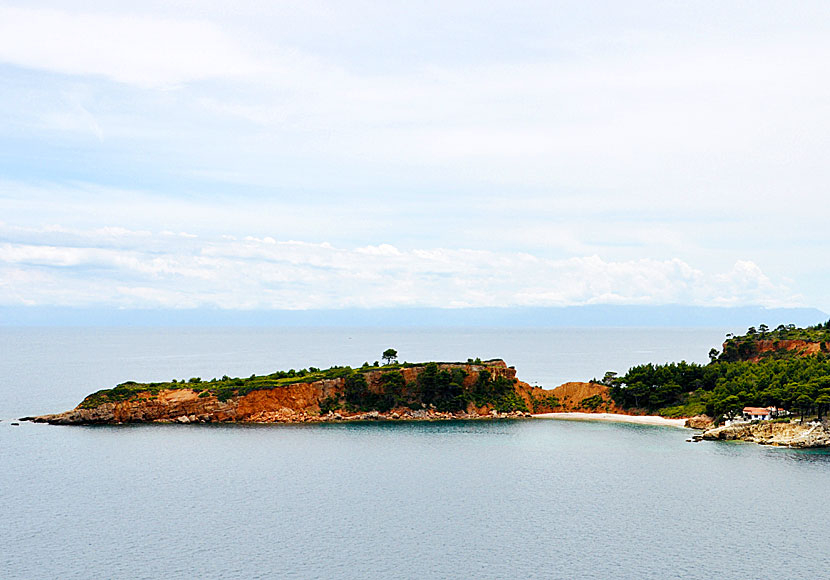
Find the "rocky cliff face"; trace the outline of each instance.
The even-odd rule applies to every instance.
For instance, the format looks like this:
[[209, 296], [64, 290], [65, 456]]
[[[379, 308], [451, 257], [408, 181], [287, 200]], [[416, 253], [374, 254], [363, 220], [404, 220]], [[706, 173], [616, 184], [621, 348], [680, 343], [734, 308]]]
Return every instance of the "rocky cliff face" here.
[[766, 445], [785, 446], [800, 448], [825, 447], [830, 446], [830, 429], [823, 425], [814, 425], [795, 423], [776, 423], [764, 421], [756, 423], [741, 424], [710, 429], [702, 434], [703, 439], [712, 440], [738, 440], [758, 443]]
[[[345, 418], [446, 418], [454, 415], [429, 411], [393, 410], [390, 414], [332, 413], [320, 416], [320, 402], [329, 397], [344, 395], [345, 378], [321, 380], [253, 391], [242, 396], [235, 396], [223, 401], [207, 391], [198, 392], [188, 388], [166, 389], [156, 394], [140, 393], [128, 400], [103, 403], [92, 408], [79, 407], [63, 413], [24, 418], [31, 421], [57, 424], [104, 424], [138, 422], [301, 422], [313, 420], [341, 420]], [[475, 384], [481, 372], [486, 371], [493, 377], [505, 377], [514, 381], [516, 392], [527, 403], [531, 402], [531, 391], [538, 390], [516, 379], [516, 371], [500, 359], [479, 364], [439, 363], [439, 369], [446, 370], [461, 368], [467, 373], [463, 385], [469, 388]], [[371, 390], [382, 392], [381, 375], [388, 371], [370, 370], [363, 373]], [[425, 367], [416, 366], [399, 369], [408, 384], [415, 381]], [[471, 405], [462, 416], [491, 416], [493, 412], [489, 407], [476, 408]]]
[[[780, 351], [780, 350], [793, 351], [803, 356], [812, 355], [822, 352], [821, 343], [817, 342], [810, 342], [803, 340], [758, 340], [756, 342], [759, 355], [767, 352]], [[756, 356], [754, 360], [759, 359]]]
[[[807, 356], [825, 352], [822, 348], [822, 343], [818, 342], [811, 342], [803, 340], [792, 340], [788, 339], [780, 340], [773, 340], [759, 339], [748, 343], [751, 347], [750, 354], [742, 356], [742, 359], [754, 362], [758, 362], [765, 353], [784, 351], [801, 356]], [[722, 346], [726, 349], [727, 342]]]
[[551, 411], [570, 412], [590, 412], [624, 414], [631, 413], [617, 406], [611, 398], [609, 388], [602, 384], [591, 382], [567, 382], [555, 388], [551, 392], [560, 401], [560, 406]]

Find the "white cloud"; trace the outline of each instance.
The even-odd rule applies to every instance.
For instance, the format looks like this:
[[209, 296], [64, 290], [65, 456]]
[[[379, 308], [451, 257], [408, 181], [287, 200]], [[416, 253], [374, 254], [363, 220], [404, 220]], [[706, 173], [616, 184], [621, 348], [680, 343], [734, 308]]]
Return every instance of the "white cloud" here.
[[166, 241], [163, 252], [158, 246], [149, 251], [143, 234], [118, 229], [118, 236], [135, 242], [131, 247], [106, 248], [78, 247], [72, 244], [98, 239], [106, 241], [113, 232], [105, 230], [63, 234], [64, 244], [46, 246], [12, 242], [0, 244], [0, 303], [64, 305], [94, 304], [118, 307], [196, 307], [286, 309], [402, 306], [558, 306], [601, 303], [734, 305], [755, 304], [770, 306], [795, 304], [799, 299], [784, 285], [775, 283], [753, 262], [740, 261], [728, 272], [704, 272], [679, 259], [607, 261], [595, 255], [554, 261], [523, 253], [494, 252], [462, 249], [430, 248], [404, 251], [384, 243], [376, 247], [340, 248], [328, 244], [251, 238], [240, 241], [219, 236], [194, 243], [192, 239], [157, 235]]
[[381, 256], [400, 256], [401, 252], [395, 247], [389, 244], [382, 244], [377, 246], [367, 246], [362, 248], [358, 248], [356, 252], [368, 255]]
[[[567, 3], [556, 9], [496, 1], [485, 14], [474, 2], [428, 3], [416, 12], [402, 4], [356, 8], [352, 2], [146, 2], [130, 6], [53, 0], [6, 1], [0, 8], [0, 68], [9, 81], [0, 84], [0, 155], [5, 161], [0, 197], [6, 265], [24, 294], [6, 289], [5, 297], [38, 296], [45, 301], [101, 298], [105, 302], [212, 303], [231, 307], [378, 304], [389, 298], [404, 304], [571, 303], [597, 302], [788, 303], [796, 299], [778, 281], [789, 275], [811, 304], [828, 309], [822, 265], [830, 245], [822, 212], [830, 175], [826, 105], [830, 92], [826, 6], [807, 2], [783, 11], [762, 6], [747, 12], [724, 3], [653, 11], [635, 3]], [[155, 292], [120, 294], [121, 277]], [[52, 277], [54, 285], [26, 283], [21, 271]]]
[[176, 20], [127, 14], [117, 15], [98, 13], [74, 13], [56, 10], [19, 8], [0, 6], [0, 61], [20, 66], [73, 75], [98, 75], [120, 82], [145, 87], [168, 87], [195, 80], [250, 75], [259, 70], [259, 64], [214, 23], [204, 21]]

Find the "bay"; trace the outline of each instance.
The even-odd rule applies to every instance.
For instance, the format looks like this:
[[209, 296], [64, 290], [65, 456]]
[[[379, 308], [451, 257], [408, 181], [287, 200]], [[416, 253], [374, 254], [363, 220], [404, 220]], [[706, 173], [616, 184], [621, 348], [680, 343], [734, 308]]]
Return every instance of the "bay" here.
[[754, 578], [823, 577], [830, 561], [827, 553], [829, 508], [823, 499], [830, 477], [830, 454], [730, 443], [685, 443], [686, 430], [651, 426], [545, 420], [329, 425], [147, 425], [99, 427], [60, 427], [36, 424], [10, 425], [14, 416], [70, 409], [88, 392], [124, 381], [257, 374], [284, 368], [370, 362], [390, 346], [408, 360], [502, 357], [516, 366], [521, 379], [549, 386], [646, 361], [699, 360], [722, 339], [725, 329], [531, 329], [330, 329], [6, 329], [2, 330], [0, 454], [1, 578]]

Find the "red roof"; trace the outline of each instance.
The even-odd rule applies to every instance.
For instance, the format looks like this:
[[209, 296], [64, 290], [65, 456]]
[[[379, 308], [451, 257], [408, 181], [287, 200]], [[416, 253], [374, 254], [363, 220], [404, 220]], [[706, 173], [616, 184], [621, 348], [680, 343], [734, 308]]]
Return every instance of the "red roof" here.
[[766, 415], [771, 412], [769, 408], [747, 407], [743, 408], [743, 414], [760, 415]]

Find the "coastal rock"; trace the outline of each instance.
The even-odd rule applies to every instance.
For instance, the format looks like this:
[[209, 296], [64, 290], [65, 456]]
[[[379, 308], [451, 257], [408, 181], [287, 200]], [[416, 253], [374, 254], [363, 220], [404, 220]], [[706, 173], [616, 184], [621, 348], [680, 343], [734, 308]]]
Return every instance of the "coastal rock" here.
[[817, 354], [824, 352], [822, 348], [822, 343], [796, 339], [789, 339], [775, 340], [762, 339], [753, 341], [755, 355], [745, 359], [756, 363], [761, 359], [763, 354], [772, 352], [783, 351], [787, 351], [794, 352], [801, 356], [808, 356]]
[[755, 423], [747, 423], [714, 428], [703, 432], [702, 437], [707, 440], [736, 440], [753, 442], [765, 445], [784, 446], [799, 448], [830, 447], [830, 429], [823, 424], [777, 423], [769, 421], [762, 421]]
[[712, 418], [705, 414], [703, 415], [698, 415], [690, 418], [686, 420], [685, 427], [694, 429], [698, 429], [703, 430], [711, 428], [713, 426], [713, 422]]

